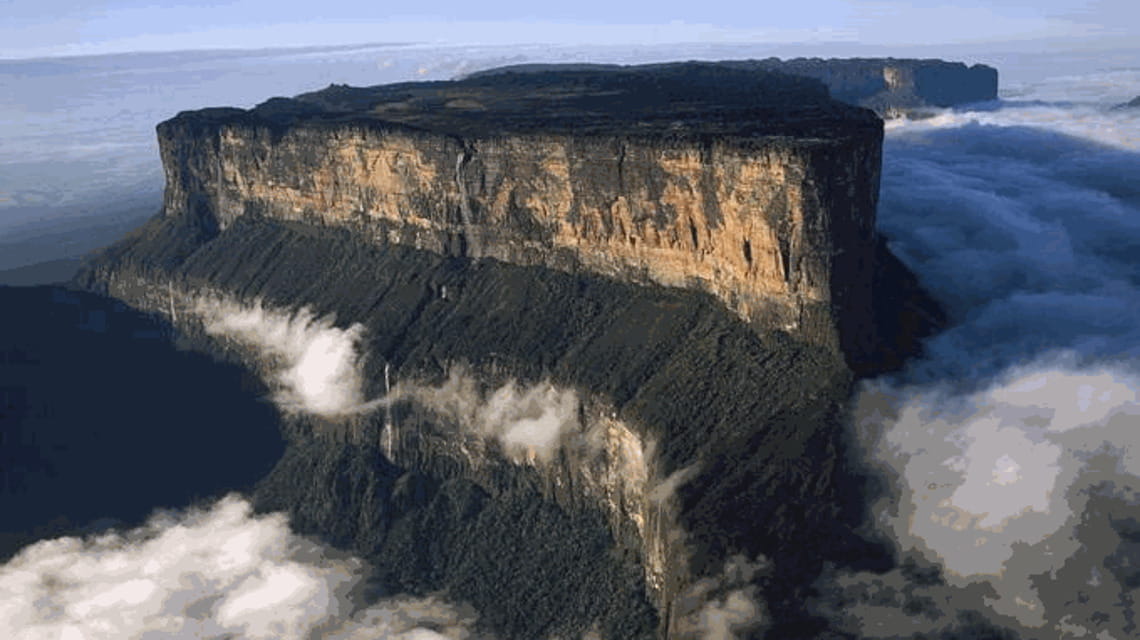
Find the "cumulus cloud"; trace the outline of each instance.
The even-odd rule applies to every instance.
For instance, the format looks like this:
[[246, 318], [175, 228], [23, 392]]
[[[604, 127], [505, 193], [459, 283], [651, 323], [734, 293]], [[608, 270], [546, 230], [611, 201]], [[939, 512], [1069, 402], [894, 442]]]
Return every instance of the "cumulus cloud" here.
[[953, 327], [928, 342], [927, 357], [899, 376], [866, 384], [859, 397], [854, 425], [868, 459], [881, 468], [891, 487], [874, 512], [881, 529], [897, 543], [901, 556], [931, 566], [931, 572], [841, 573], [822, 581], [820, 607], [831, 610], [839, 625], [875, 637], [934, 635], [983, 624], [1014, 628], [1024, 637], [1130, 637], [1136, 633], [1133, 608], [1139, 577], [1130, 567], [1140, 554], [1133, 541], [1140, 521], [1140, 362], [1140, 314], [1140, 265], [1135, 258], [1140, 239], [1140, 118], [1092, 104], [1024, 101], [979, 112], [948, 112], [925, 121], [893, 123], [886, 138], [880, 226], [902, 258], [949, 310]]
[[229, 338], [257, 351], [262, 368], [270, 373], [270, 382], [275, 391], [274, 399], [281, 408], [290, 412], [305, 412], [324, 417], [335, 417], [369, 410], [374, 406], [365, 402], [362, 394], [363, 358], [358, 349], [365, 328], [357, 323], [345, 329], [335, 326], [335, 318], [328, 316], [319, 318], [307, 307], [292, 311], [272, 308], [259, 300], [243, 303], [228, 297], [207, 295], [199, 298], [193, 307], [208, 334]]
[[0, 637], [31, 640], [151, 638], [261, 640], [306, 640], [315, 637], [343, 640], [387, 638], [459, 640], [472, 637], [473, 614], [433, 598], [385, 600], [368, 606], [356, 606], [363, 565], [359, 560], [333, 552], [291, 533], [283, 514], [255, 516], [246, 500], [232, 494], [206, 509], [156, 515], [142, 528], [88, 538], [64, 538], [39, 542], [24, 549], [0, 569]]

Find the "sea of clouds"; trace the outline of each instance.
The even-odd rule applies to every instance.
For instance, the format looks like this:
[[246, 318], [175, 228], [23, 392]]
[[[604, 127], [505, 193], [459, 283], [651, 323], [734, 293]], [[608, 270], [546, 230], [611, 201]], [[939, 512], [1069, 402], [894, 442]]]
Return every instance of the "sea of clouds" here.
[[1140, 91], [1140, 76], [1133, 69], [1062, 78], [1019, 89], [1017, 100], [942, 113], [926, 120], [892, 122], [887, 128], [879, 225], [893, 247], [950, 314], [950, 327], [927, 344], [927, 355], [902, 374], [866, 383], [858, 399], [855, 429], [866, 457], [889, 482], [872, 515], [908, 564], [889, 573], [838, 573], [821, 580], [820, 612], [869, 637], [902, 638], [951, 632], [988, 624], [1012, 630], [1027, 638], [1135, 638], [1134, 604], [1140, 584], [1140, 323], [1140, 113], [1111, 107]]

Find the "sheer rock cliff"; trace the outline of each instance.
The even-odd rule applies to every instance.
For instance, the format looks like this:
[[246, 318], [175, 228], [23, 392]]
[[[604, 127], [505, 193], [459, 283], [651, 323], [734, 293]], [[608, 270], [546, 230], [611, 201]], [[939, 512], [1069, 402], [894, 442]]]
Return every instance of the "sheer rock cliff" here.
[[226, 110], [184, 113], [158, 127], [167, 181], [164, 216], [194, 218], [203, 228], [224, 230], [239, 216], [254, 215], [351, 229], [378, 242], [405, 245], [449, 255], [596, 273], [625, 280], [708, 291], [746, 320], [843, 351], [856, 366], [866, 366], [874, 347], [870, 279], [874, 257], [873, 233], [881, 150], [882, 123], [871, 113], [831, 101], [816, 82], [704, 63], [644, 69], [488, 75], [457, 82], [396, 85], [356, 90], [335, 87], [291, 101], [276, 100], [248, 112]]

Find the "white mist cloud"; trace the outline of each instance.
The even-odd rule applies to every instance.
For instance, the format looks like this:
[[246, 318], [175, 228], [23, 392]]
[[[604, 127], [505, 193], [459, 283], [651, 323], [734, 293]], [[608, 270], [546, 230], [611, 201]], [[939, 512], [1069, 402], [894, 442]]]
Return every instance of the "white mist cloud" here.
[[64, 538], [39, 542], [24, 549], [0, 569], [0, 637], [27, 640], [85, 640], [139, 638], [258, 640], [307, 640], [313, 637], [343, 640], [390, 638], [458, 640], [469, 637], [473, 615], [434, 599], [392, 599], [362, 608], [352, 604], [363, 566], [359, 560], [330, 551], [291, 533], [283, 514], [254, 516], [247, 501], [231, 494], [208, 509], [155, 515], [146, 526], [123, 533], [110, 533], [87, 539]]
[[507, 449], [523, 449], [534, 450], [548, 456], [556, 446], [562, 433], [578, 424], [578, 398], [572, 390], [560, 390], [548, 383], [521, 390], [513, 381], [501, 387], [492, 394], [482, 406], [477, 416], [478, 422], [484, 430], [495, 434]]
[[202, 296], [193, 309], [202, 319], [205, 330], [211, 335], [227, 337], [257, 351], [263, 366], [272, 371], [272, 384], [275, 388], [275, 400], [285, 411], [310, 413], [326, 417], [341, 416], [370, 409], [362, 394], [362, 356], [357, 350], [365, 328], [357, 323], [347, 328], [335, 327], [333, 316], [319, 318], [307, 307], [292, 312], [271, 308], [258, 299], [249, 304], [220, 296]]
[[672, 498], [680, 487], [696, 476], [700, 472], [699, 464], [695, 463], [675, 471], [655, 485], [650, 490], [648, 496], [651, 502], [658, 504], [666, 501]]
[[556, 387], [548, 381], [524, 387], [512, 379], [490, 393], [482, 390], [475, 377], [459, 368], [454, 368], [443, 385], [433, 386], [401, 381], [392, 391], [387, 402], [409, 400], [449, 417], [471, 433], [498, 442], [506, 454], [516, 460], [534, 458], [549, 463], [567, 435], [582, 433], [579, 398], [575, 390]]

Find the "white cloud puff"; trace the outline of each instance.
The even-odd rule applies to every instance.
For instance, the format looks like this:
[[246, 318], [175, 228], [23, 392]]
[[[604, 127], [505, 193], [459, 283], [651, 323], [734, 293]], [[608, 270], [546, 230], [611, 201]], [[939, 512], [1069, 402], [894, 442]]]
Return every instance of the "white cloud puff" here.
[[333, 640], [357, 640], [385, 638], [461, 640], [469, 637], [473, 615], [434, 599], [392, 599], [362, 609], [353, 605], [353, 591], [360, 582], [364, 563], [329, 551], [290, 532], [284, 514], [254, 516], [246, 500], [231, 494], [208, 509], [154, 516], [146, 526], [123, 533], [110, 533], [87, 539], [64, 538], [39, 542], [24, 549], [0, 569], [0, 637], [27, 640], [118, 640], [129, 638], [260, 640], [308, 640], [316, 635]]
[[232, 339], [258, 352], [262, 365], [272, 371], [271, 383], [275, 388], [274, 400], [287, 412], [305, 412], [324, 417], [336, 417], [371, 409], [362, 396], [363, 357], [358, 350], [365, 329], [359, 323], [343, 328], [335, 326], [333, 316], [319, 318], [307, 307], [294, 311], [275, 309], [258, 300], [246, 304], [228, 297], [205, 295], [197, 299], [194, 310], [201, 319], [207, 333]]
[[752, 562], [741, 556], [735, 556], [726, 560], [720, 574], [695, 581], [679, 594], [674, 604], [676, 615], [671, 634], [687, 640], [734, 640], [738, 638], [753, 637], [768, 624], [766, 606], [755, 583], [758, 578], [767, 572], [769, 564], [764, 557]]

